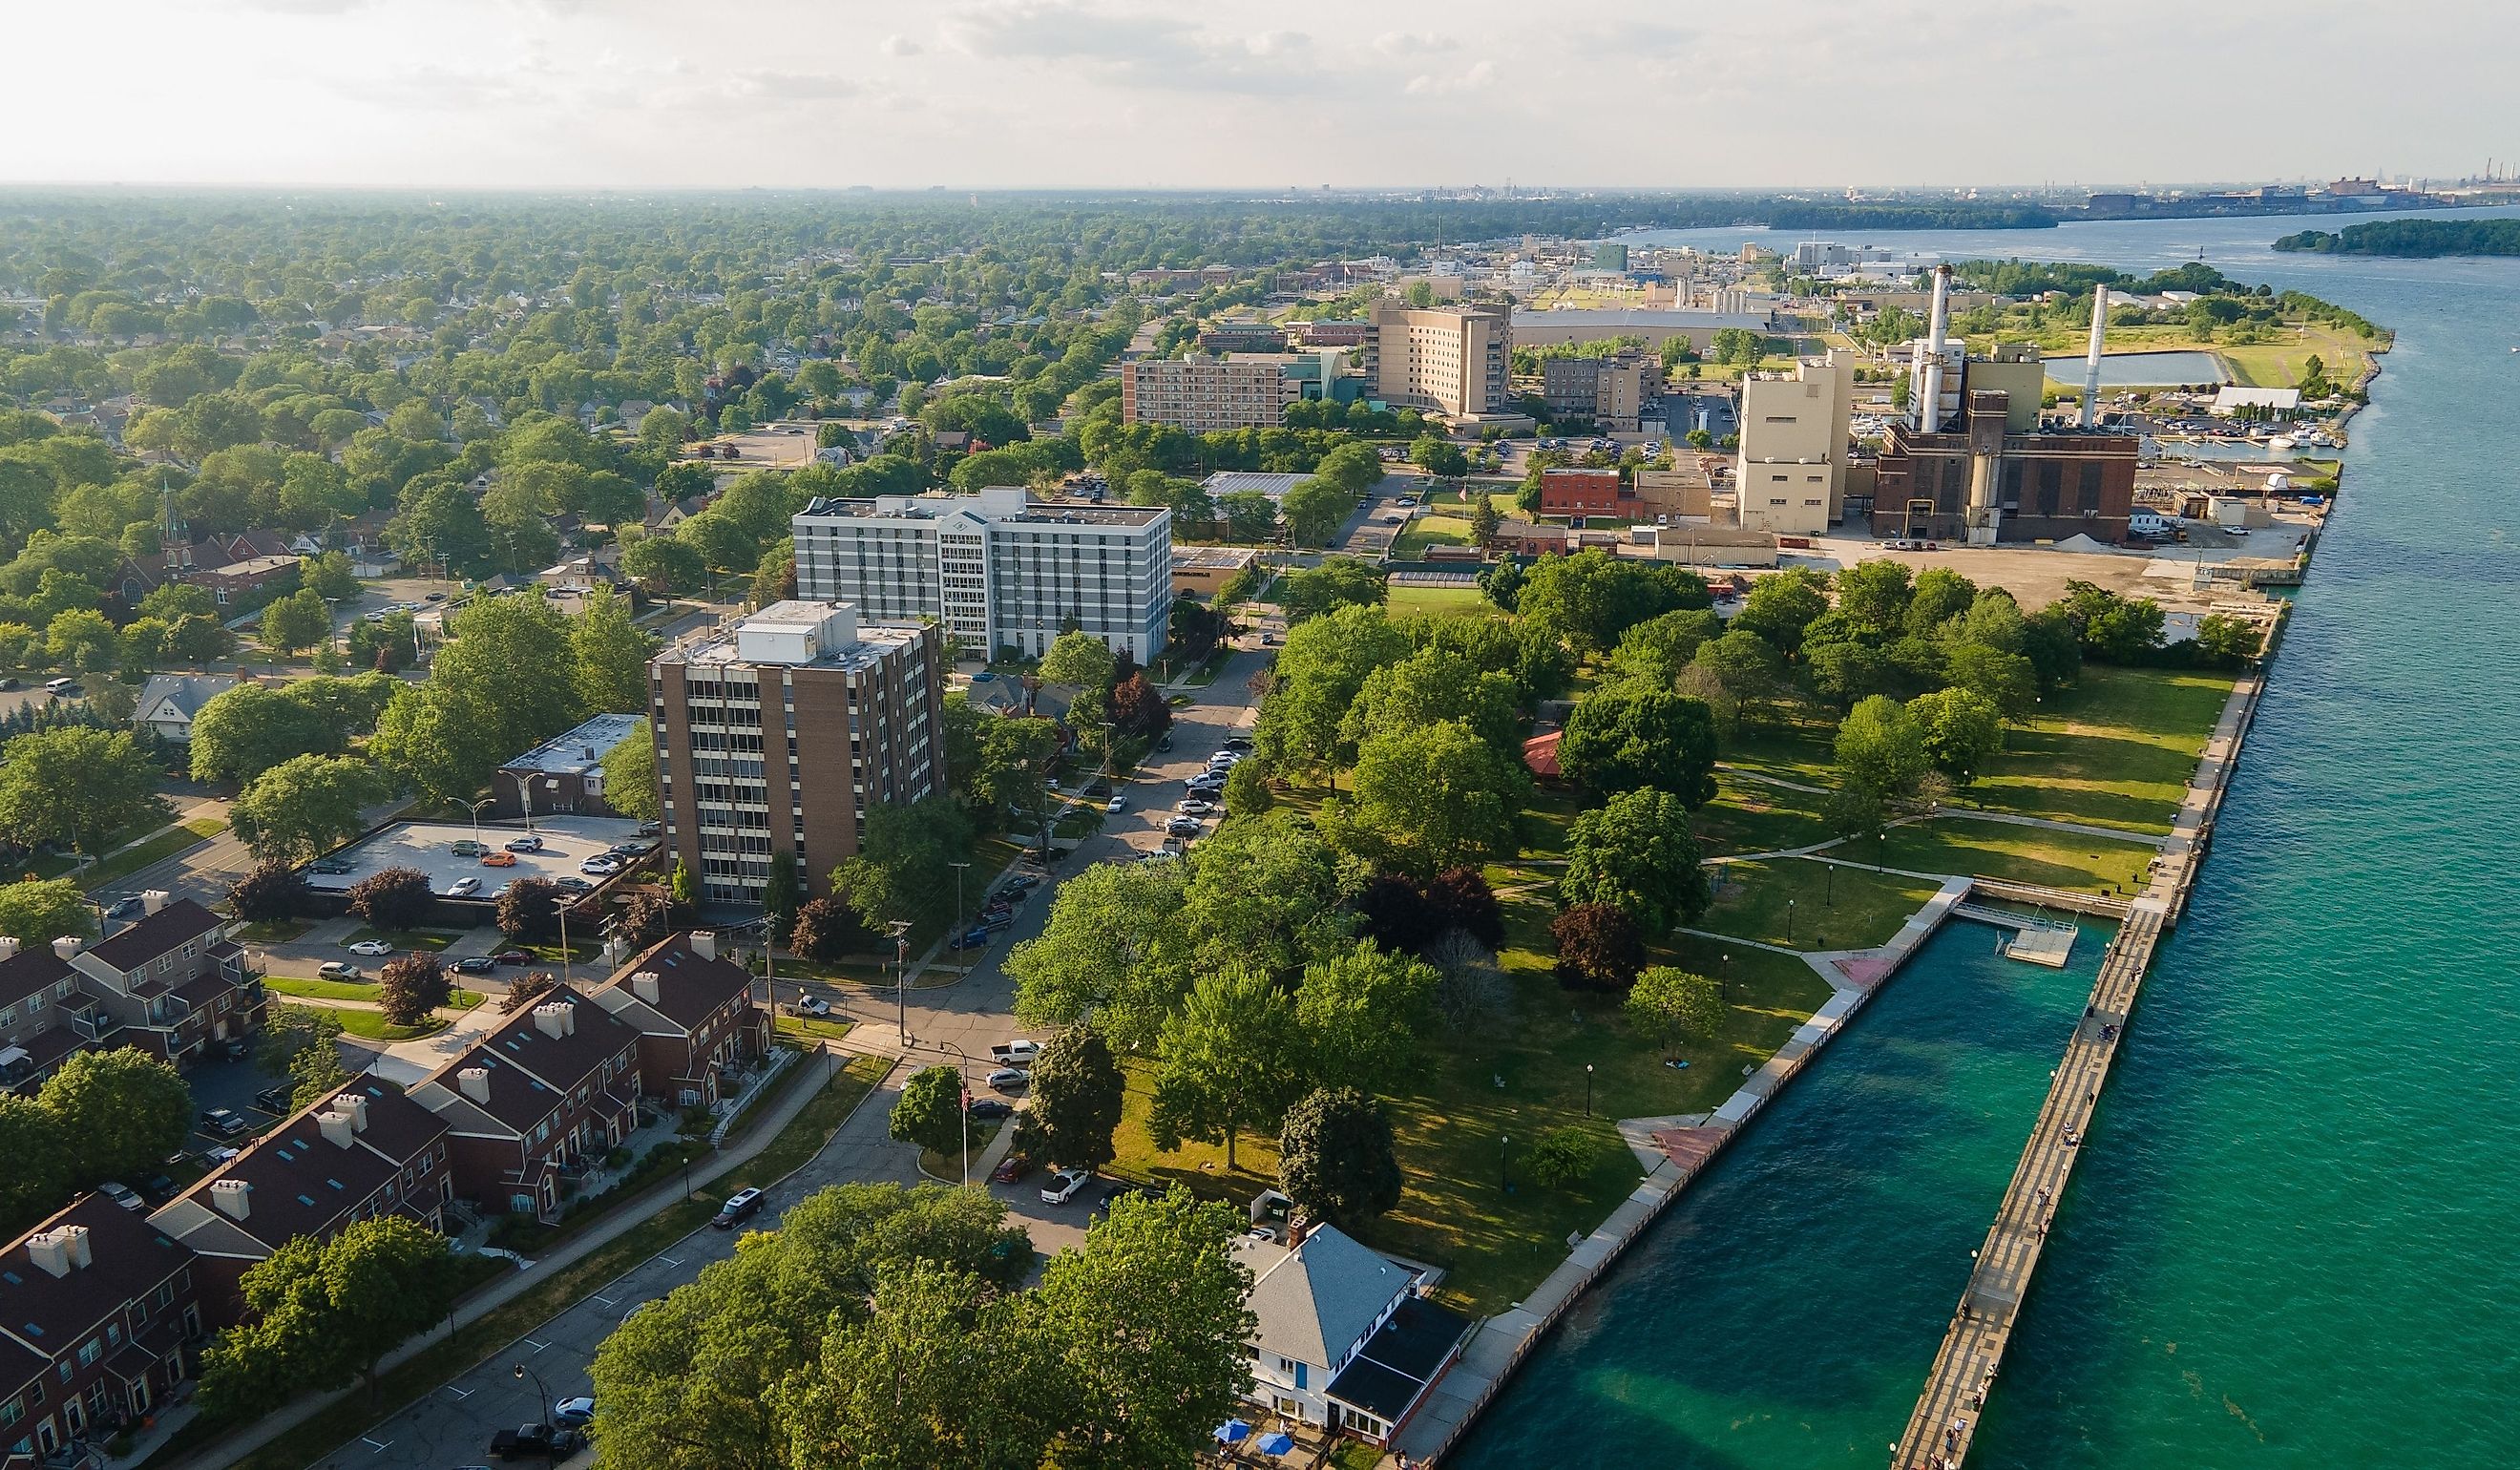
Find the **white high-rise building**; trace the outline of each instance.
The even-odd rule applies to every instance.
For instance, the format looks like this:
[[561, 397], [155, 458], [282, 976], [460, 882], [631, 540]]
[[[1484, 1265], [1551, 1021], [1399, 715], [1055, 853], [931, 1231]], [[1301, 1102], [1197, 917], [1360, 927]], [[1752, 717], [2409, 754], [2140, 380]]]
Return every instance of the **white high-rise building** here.
[[967, 652], [993, 657], [1001, 648], [1037, 656], [1066, 628], [1080, 628], [1144, 663], [1163, 647], [1172, 599], [1169, 509], [1033, 502], [1021, 487], [986, 487], [971, 495], [886, 496], [871, 500], [818, 499], [793, 520], [799, 598], [852, 602], [871, 620], [934, 619]]

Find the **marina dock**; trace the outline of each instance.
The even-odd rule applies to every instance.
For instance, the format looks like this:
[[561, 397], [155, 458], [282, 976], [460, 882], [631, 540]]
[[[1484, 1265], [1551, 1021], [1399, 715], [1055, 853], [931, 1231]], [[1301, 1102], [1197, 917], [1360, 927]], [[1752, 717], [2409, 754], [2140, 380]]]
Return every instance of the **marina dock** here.
[[2041, 1258], [2049, 1224], [2086, 1143], [2087, 1130], [2162, 933], [2183, 909], [2212, 833], [2213, 824], [2264, 683], [2254, 671], [2238, 681], [2210, 738], [2149, 885], [2132, 905], [2109, 948], [1985, 1241], [1905, 1433], [1894, 1448], [1893, 1470], [1956, 1470], [1964, 1460]]

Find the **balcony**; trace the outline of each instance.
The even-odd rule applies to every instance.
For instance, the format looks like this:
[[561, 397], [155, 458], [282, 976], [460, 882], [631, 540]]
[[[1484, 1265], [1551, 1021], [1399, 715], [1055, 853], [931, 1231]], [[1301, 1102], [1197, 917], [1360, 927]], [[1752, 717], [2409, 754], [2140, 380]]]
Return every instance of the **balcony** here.
[[100, 1009], [91, 1008], [68, 1012], [68, 1019], [73, 1033], [88, 1042], [98, 1042], [118, 1029], [121, 1023]]

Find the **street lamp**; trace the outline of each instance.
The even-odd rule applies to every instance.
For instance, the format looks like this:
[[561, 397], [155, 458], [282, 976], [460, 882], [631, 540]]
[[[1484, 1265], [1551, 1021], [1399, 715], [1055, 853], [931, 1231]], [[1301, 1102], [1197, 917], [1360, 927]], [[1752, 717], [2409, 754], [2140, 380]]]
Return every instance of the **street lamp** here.
[[473, 838], [476, 844], [480, 841], [479, 813], [483, 807], [495, 805], [497, 798], [493, 796], [467, 803], [471, 812]]
[[513, 1365], [512, 1373], [514, 1378], [520, 1381], [530, 1378], [535, 1384], [540, 1395], [542, 1413], [539, 1423], [549, 1425], [551, 1421], [551, 1397], [547, 1387], [537, 1374], [531, 1372], [519, 1361]]
[[967, 911], [965, 907], [964, 873], [972, 865], [968, 860], [948, 864], [957, 873], [957, 901], [955, 913], [955, 925], [958, 930]]
[[970, 1096], [967, 1066], [973, 1060], [958, 1046], [949, 1042], [938, 1042], [936, 1047], [957, 1056], [957, 1065], [962, 1135], [962, 1185], [968, 1189], [970, 1184], [970, 1164], [968, 1129]]
[[1834, 863], [1824, 863], [1826, 872], [1824, 898], [1826, 906], [1833, 907], [1833, 888]]
[[1510, 1192], [1511, 1188], [1508, 1167], [1508, 1149], [1509, 1145], [1509, 1136], [1500, 1135], [1500, 1167], [1501, 1188], [1504, 1192]]
[[887, 932], [894, 942], [895, 954], [897, 1023], [900, 1043], [906, 1049], [914, 1044], [907, 1029], [906, 1014], [906, 937], [912, 926], [911, 920], [894, 919], [887, 922]]
[[1585, 1068], [1587, 1086], [1586, 1106], [1586, 1113], [1588, 1118], [1593, 1117], [1593, 1091], [1595, 1067], [1593, 1063], [1587, 1062]]
[[1787, 904], [1788, 911], [1785, 937], [1788, 944], [1792, 943], [1793, 938], [1795, 900], [1788, 897]]

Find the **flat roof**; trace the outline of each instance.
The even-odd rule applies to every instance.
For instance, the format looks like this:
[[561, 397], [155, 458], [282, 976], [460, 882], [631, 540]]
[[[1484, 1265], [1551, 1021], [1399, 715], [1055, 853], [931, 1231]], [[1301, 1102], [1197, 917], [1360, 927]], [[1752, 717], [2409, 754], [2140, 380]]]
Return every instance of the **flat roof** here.
[[1216, 471], [1202, 485], [1212, 497], [1246, 491], [1258, 491], [1274, 501], [1281, 499], [1297, 483], [1311, 477], [1305, 474], [1274, 472], [1237, 471]]
[[981, 499], [990, 491], [1019, 492], [1021, 487], [984, 487], [980, 495], [885, 496], [873, 499], [815, 498], [797, 518], [813, 517], [898, 520], [936, 520], [966, 510], [989, 521], [1030, 523], [1078, 523], [1146, 526], [1171, 514], [1165, 508], [1025, 499], [1020, 512], [992, 508]]
[[[484, 867], [478, 858], [454, 854], [452, 843], [475, 838], [475, 827], [468, 822], [396, 823], [326, 856], [351, 868], [348, 873], [323, 873], [307, 869], [300, 871], [310, 889], [328, 892], [344, 891], [366, 877], [389, 868], [412, 868], [426, 874], [434, 893], [444, 897], [456, 879], [470, 875], [480, 880], [472, 899], [488, 901], [505, 885], [526, 878], [554, 879], [578, 875], [579, 865], [616, 843], [636, 839], [638, 824], [634, 819], [566, 815], [535, 817], [530, 830], [544, 840], [542, 852], [516, 854], [513, 867]], [[494, 850], [528, 833], [522, 822], [481, 823], [477, 840]], [[603, 880], [590, 877], [585, 880], [600, 885]]]
[[577, 727], [502, 765], [503, 771], [544, 774], [582, 774], [600, 765], [605, 754], [646, 727], [646, 716], [626, 714], [603, 714], [594, 716]]
[[[811, 663], [778, 662], [775, 667], [832, 669], [846, 672], [862, 672], [880, 664], [884, 658], [917, 642], [924, 633], [922, 625], [860, 623], [853, 643], [824, 649]], [[698, 634], [657, 655], [657, 662], [696, 665], [750, 664], [758, 661], [742, 656], [736, 625], [726, 625]], [[816, 622], [781, 622], [779, 628], [799, 628], [816, 626]], [[759, 627], [759, 613], [745, 620]]]

